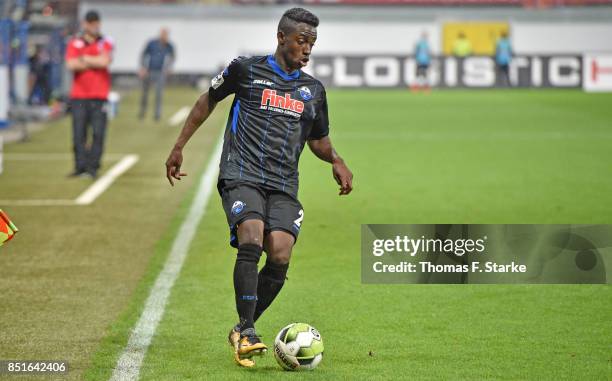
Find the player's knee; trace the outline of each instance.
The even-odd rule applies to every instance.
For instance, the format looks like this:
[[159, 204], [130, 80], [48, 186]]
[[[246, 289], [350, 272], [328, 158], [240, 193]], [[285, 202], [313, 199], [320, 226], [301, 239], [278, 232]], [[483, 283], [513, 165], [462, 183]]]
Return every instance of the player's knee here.
[[262, 269], [260, 273], [261, 276], [266, 277], [276, 283], [280, 283], [280, 284], [284, 283], [288, 269], [289, 265], [288, 261], [285, 263], [281, 263], [273, 262], [270, 257], [268, 257], [265, 265]]
[[237, 262], [247, 262], [258, 263], [262, 253], [262, 247], [256, 244], [247, 243], [245, 244], [241, 244], [238, 248], [237, 259], [236, 257]]
[[263, 238], [263, 221], [255, 219], [251, 219], [243, 222], [239, 225], [237, 230], [238, 236], [238, 240], [240, 245], [245, 244], [250, 244], [262, 246]]
[[239, 235], [239, 236], [238, 240], [240, 245], [247, 244], [256, 245], [261, 246], [261, 243], [262, 239], [256, 234], [245, 234], [243, 235]]
[[269, 262], [280, 265], [285, 265], [289, 263], [291, 256], [294, 240], [294, 238], [288, 239], [278, 239], [278, 237], [273, 238], [275, 239], [270, 239], [266, 248], [267, 250], [267, 257]]
[[275, 251], [271, 253], [268, 253], [268, 257], [267, 261], [274, 264], [279, 265], [288, 265], [290, 261], [291, 253], [291, 247], [286, 250]]

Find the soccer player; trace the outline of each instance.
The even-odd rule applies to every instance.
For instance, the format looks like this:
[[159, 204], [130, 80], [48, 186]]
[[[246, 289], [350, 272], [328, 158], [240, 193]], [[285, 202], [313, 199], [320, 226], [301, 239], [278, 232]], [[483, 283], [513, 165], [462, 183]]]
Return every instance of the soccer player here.
[[511, 45], [507, 31], [503, 31], [500, 36], [496, 43], [495, 58], [497, 69], [498, 76], [500, 80], [500, 84], [507, 87], [511, 86], [509, 71], [513, 53]]
[[415, 58], [417, 66], [416, 73], [416, 79], [415, 84], [411, 87], [412, 91], [417, 91], [422, 88], [425, 92], [429, 91], [428, 72], [429, 67], [431, 62], [431, 53], [429, 45], [427, 33], [423, 32], [422, 36], [415, 46]]
[[[307, 65], [317, 37], [318, 18], [304, 8], [294, 8], [285, 12], [278, 25], [276, 52], [270, 56], [238, 57], [221, 73], [213, 79], [210, 89], [201, 96], [193, 107], [177, 140], [166, 162], [167, 177], [171, 185], [185, 175], [181, 171], [182, 151], [188, 140], [214, 109], [217, 103], [231, 94], [235, 94], [225, 131], [218, 186], [229, 226], [231, 246], [238, 248], [233, 275], [236, 307], [240, 321], [230, 330], [228, 339], [234, 350], [234, 358], [240, 366], [250, 367], [256, 363], [250, 357], [263, 354], [267, 348], [256, 333], [254, 323], [271, 304], [282, 288], [285, 280], [293, 247], [298, 237], [304, 217], [304, 212], [298, 198], [298, 160], [306, 142], [317, 157], [331, 164], [333, 176], [340, 187], [339, 195], [348, 195], [352, 190], [352, 173], [333, 147], [329, 135], [328, 108], [325, 89], [319, 81], [299, 69]], [[267, 255], [265, 264], [258, 274], [258, 263], [263, 250]]]
[[[95, 178], [100, 165], [107, 125], [107, 111], [106, 104], [111, 85], [111, 77], [108, 69], [112, 60], [113, 44], [110, 39], [100, 34], [100, 17], [97, 11], [87, 11], [82, 26], [83, 32], [68, 43], [66, 53], [66, 62], [69, 69], [75, 73], [70, 94], [73, 125], [73, 146], [75, 157], [75, 170], [68, 176], [73, 177], [86, 175]], [[91, 146], [86, 145], [89, 124], [93, 129]]]

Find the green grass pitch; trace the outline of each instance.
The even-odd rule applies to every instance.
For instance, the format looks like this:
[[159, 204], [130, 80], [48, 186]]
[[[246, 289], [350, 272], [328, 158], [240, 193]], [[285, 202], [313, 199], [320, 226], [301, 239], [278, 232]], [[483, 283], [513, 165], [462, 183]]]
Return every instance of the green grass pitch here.
[[[339, 198], [329, 165], [317, 160], [306, 148], [300, 164], [300, 197], [306, 213], [283, 291], [256, 326], [269, 346], [279, 329], [293, 321], [309, 322], [321, 332], [325, 346], [324, 360], [314, 372], [290, 374], [281, 370], [270, 353], [258, 360], [255, 370], [235, 367], [225, 337], [235, 321], [232, 280], [234, 250], [227, 245], [228, 231], [218, 195], [213, 195], [143, 364], [141, 380], [236, 379], [397, 379], [438, 380], [609, 379], [612, 372], [612, 293], [609, 285], [362, 285], [360, 281], [360, 224], [372, 223], [612, 223], [612, 94], [587, 94], [577, 91], [441, 91], [426, 95], [397, 91], [328, 91], [332, 141], [355, 174], [353, 195]], [[0, 357], [66, 358], [77, 363], [71, 379], [108, 379], [185, 214], [211, 147], [227, 117], [227, 103], [214, 112], [215, 117], [198, 132], [185, 155], [184, 169], [191, 175], [172, 192], [164, 182], [162, 164], [179, 130], [147, 123], [137, 126], [135, 111], [137, 96], [129, 95], [108, 145], [109, 151], [141, 153], [141, 162], [88, 209], [15, 207], [4, 206], [23, 232], [46, 228], [53, 218], [65, 218], [75, 231], [66, 232], [58, 228], [48, 248], [42, 238], [18, 236], [0, 254], [0, 305], [10, 305], [13, 312], [0, 316], [0, 340]], [[56, 301], [55, 309], [39, 296], [30, 295], [42, 275], [49, 268], [65, 272], [67, 285], [86, 285], [73, 292], [74, 299]], [[28, 143], [32, 149], [66, 152], [67, 120]], [[168, 97], [167, 113], [195, 101], [196, 92], [176, 89]], [[43, 308], [32, 328], [14, 311], [29, 311], [18, 300], [38, 300]], [[11, 191], [0, 198], [20, 197], [18, 180], [6, 175], [20, 166], [7, 161], [7, 172], [0, 177], [0, 186]], [[73, 243], [78, 223], [92, 226], [88, 254]], [[72, 314], [60, 320], [90, 322], [81, 325], [52, 323], [58, 313], [66, 313], [65, 304]], [[103, 228], [93, 214], [118, 209]], [[42, 172], [27, 183], [30, 188], [35, 181], [64, 182]], [[49, 261], [34, 252], [40, 247], [58, 259]], [[6, 153], [28, 150], [27, 145], [9, 145]], [[93, 280], [74, 277], [75, 270], [96, 275]], [[66, 348], [58, 348], [58, 324]], [[109, 239], [109, 229], [124, 239]], [[23, 270], [33, 263], [38, 263], [31, 271]], [[78, 195], [78, 184], [69, 189]], [[127, 239], [134, 233], [143, 239]], [[11, 276], [18, 268], [22, 277]]]

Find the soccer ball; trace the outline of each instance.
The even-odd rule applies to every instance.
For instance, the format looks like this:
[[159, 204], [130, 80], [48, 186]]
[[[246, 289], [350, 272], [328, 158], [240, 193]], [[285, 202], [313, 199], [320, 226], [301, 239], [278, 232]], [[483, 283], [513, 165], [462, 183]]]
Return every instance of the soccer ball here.
[[275, 338], [274, 349], [274, 355], [278, 363], [283, 369], [292, 371], [297, 370], [311, 370], [317, 367], [322, 359], [324, 349], [322, 339], [320, 333], [313, 327], [305, 323], [292, 323], [281, 330]]

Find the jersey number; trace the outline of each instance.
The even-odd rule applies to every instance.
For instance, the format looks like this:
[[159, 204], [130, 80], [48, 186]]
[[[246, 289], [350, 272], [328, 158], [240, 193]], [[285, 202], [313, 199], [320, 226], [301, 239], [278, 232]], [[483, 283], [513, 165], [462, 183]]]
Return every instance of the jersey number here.
[[304, 213], [303, 209], [301, 209], [298, 214], [299, 214], [299, 216], [295, 221], [294, 219], [294, 224], [298, 226], [299, 227], [301, 227], [301, 224], [304, 218]]

